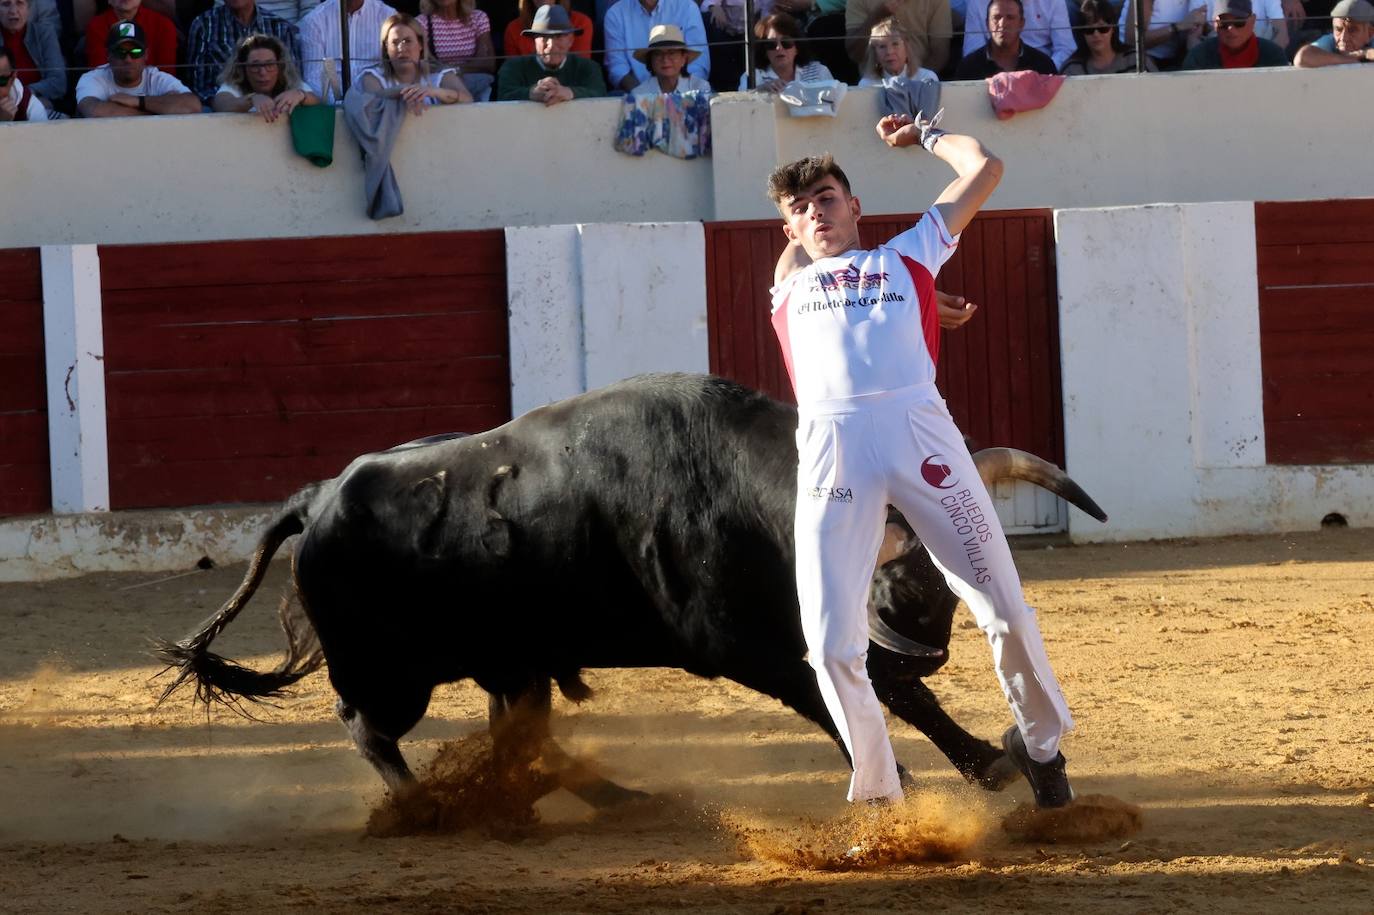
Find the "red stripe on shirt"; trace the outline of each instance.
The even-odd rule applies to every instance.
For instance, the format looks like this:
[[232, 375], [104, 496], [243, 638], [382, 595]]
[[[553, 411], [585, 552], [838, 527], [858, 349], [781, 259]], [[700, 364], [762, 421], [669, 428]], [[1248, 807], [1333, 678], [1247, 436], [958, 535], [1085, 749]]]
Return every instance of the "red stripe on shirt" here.
[[785, 366], [794, 391], [794, 396], [797, 396], [797, 381], [793, 364], [793, 357], [788, 328], [788, 315], [789, 295], [772, 313], [771, 322], [779, 341]]
[[920, 306], [922, 328], [925, 342], [933, 366], [937, 366], [940, 343], [940, 328], [933, 276], [921, 263], [902, 254], [901, 259], [911, 275]]

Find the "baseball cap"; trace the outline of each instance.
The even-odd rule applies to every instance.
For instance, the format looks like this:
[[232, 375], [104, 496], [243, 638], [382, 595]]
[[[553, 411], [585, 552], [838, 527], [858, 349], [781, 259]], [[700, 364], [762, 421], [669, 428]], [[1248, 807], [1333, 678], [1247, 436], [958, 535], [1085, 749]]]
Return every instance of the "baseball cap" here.
[[1366, 0], [1340, 0], [1332, 9], [1330, 14], [1333, 19], [1338, 18], [1364, 23], [1374, 23], [1374, 4]]
[[1225, 14], [1243, 18], [1247, 18], [1253, 14], [1251, 0], [1217, 0], [1214, 16], [1220, 16]]
[[109, 30], [106, 43], [107, 48], [112, 48], [119, 44], [126, 42], [131, 42], [145, 49], [147, 45], [145, 31], [136, 21], [121, 21], [113, 24]]

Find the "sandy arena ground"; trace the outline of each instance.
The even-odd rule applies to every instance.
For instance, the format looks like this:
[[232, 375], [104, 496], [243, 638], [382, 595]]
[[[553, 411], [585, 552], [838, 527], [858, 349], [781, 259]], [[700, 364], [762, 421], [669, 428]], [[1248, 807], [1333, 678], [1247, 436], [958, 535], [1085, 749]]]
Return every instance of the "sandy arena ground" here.
[[[740, 687], [658, 670], [589, 671], [599, 695], [579, 709], [557, 700], [564, 745], [624, 783], [672, 796], [667, 806], [602, 818], [563, 792], [540, 802], [541, 823], [525, 830], [387, 839], [365, 838], [364, 825], [383, 790], [332, 716], [333, 696], [322, 671], [257, 723], [195, 709], [187, 699], [154, 710], [157, 668], [146, 656], [146, 637], [184, 635], [230, 593], [243, 572], [241, 565], [154, 583], [160, 576], [107, 574], [45, 584], [0, 586], [0, 912], [618, 912], [821, 913], [882, 911], [1227, 912], [1374, 913], [1374, 531], [1332, 531], [1289, 536], [1021, 551], [1018, 558], [1079, 729], [1065, 744], [1078, 791], [1114, 795], [1144, 808], [1144, 827], [1133, 836], [1079, 845], [1016, 841], [1002, 831], [1000, 819], [1030, 795], [1022, 782], [998, 796], [967, 789], [917, 732], [895, 724], [896, 750], [920, 778], [919, 816], [971, 843], [952, 860], [842, 873], [809, 869], [740, 842], [745, 833], [785, 851], [843, 815], [846, 772], [829, 741], [800, 718]], [[981, 636], [961, 611], [949, 665], [929, 683], [972, 732], [992, 738], [1009, 720]], [[403, 746], [413, 763], [424, 763], [442, 743], [483, 729], [486, 697], [469, 684], [441, 687], [426, 719]], [[275, 597], [286, 568], [278, 562], [263, 601], [250, 607], [215, 648], [263, 667], [276, 661]]]

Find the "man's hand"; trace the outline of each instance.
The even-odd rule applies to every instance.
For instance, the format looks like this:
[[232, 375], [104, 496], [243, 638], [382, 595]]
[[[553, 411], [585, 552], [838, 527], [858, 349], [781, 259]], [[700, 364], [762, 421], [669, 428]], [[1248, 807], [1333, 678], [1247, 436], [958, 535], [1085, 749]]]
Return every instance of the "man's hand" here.
[[128, 93], [118, 92], [109, 97], [109, 102], [133, 109], [138, 109], [139, 106], [137, 97]]
[[905, 114], [893, 114], [881, 118], [875, 127], [878, 135], [889, 147], [898, 148], [916, 145], [919, 141], [920, 133], [912, 117]]
[[277, 104], [272, 98], [264, 93], [253, 93], [251, 97], [251, 101], [259, 114], [266, 123], [272, 123], [278, 118]]
[[572, 90], [564, 86], [555, 77], [545, 77], [535, 84], [530, 93], [530, 99], [542, 103], [547, 107], [561, 102], [568, 101], [575, 97]]
[[728, 18], [723, 2], [719, 2], [711, 8], [711, 19], [716, 28], [724, 30], [728, 23]]
[[10, 122], [16, 119], [18, 112], [18, 107], [15, 101], [7, 96], [0, 98], [0, 121]]
[[936, 290], [937, 308], [940, 327], [944, 329], [952, 330], [960, 328], [971, 319], [978, 306], [968, 301], [963, 297], [950, 294]]

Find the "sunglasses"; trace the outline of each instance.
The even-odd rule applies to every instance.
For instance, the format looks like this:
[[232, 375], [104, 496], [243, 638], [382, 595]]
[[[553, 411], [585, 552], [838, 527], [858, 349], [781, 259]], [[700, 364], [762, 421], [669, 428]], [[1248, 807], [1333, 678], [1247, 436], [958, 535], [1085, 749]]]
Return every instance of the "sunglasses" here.
[[247, 69], [261, 71], [278, 68], [280, 66], [279, 61], [268, 61], [250, 62], [245, 64]]
[[0, 87], [4, 87], [8, 85], [12, 77], [12, 74], [5, 74], [0, 76]]
[[1105, 34], [1109, 34], [1115, 27], [1111, 25], [1103, 25], [1099, 26], [1090, 26], [1082, 27], [1083, 34], [1096, 34], [1100, 35]]
[[1217, 19], [1216, 26], [1218, 30], [1225, 30], [1238, 29], [1242, 28], [1246, 25], [1248, 20], [1224, 19]]
[[777, 39], [772, 41], [766, 41], [765, 44], [770, 47], [774, 48], [787, 50], [795, 47], [795, 41], [790, 39]]
[[145, 55], [145, 49], [136, 47], [132, 48], [116, 47], [111, 52], [113, 56], [122, 59], [130, 59], [137, 60], [142, 59]]

